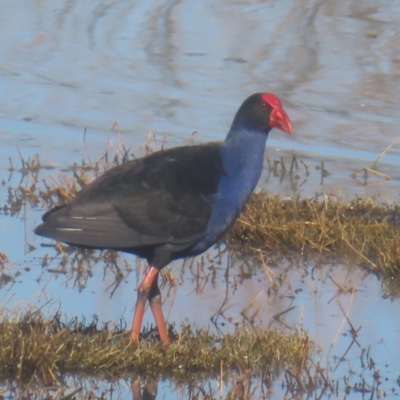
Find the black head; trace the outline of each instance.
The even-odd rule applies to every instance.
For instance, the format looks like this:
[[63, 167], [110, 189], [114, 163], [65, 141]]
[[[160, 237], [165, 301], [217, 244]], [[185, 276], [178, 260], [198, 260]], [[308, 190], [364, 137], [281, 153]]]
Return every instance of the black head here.
[[247, 98], [243, 103], [237, 112], [232, 125], [232, 128], [244, 128], [268, 133], [274, 127], [291, 134], [293, 132], [290, 120], [283, 108], [281, 102], [278, 97], [270, 93], [256, 93]]

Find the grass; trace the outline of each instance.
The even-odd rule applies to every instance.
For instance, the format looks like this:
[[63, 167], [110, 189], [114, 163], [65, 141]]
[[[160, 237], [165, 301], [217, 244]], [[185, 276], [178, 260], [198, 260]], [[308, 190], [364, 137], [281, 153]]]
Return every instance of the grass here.
[[[239, 219], [228, 233], [227, 238], [240, 244], [243, 249], [250, 250], [254, 253], [260, 250], [278, 253], [298, 253], [313, 252], [322, 257], [329, 256], [351, 260], [375, 272], [383, 272], [394, 275], [400, 273], [400, 207], [396, 205], [382, 204], [372, 198], [363, 199], [357, 198], [349, 202], [344, 202], [336, 197], [323, 194], [307, 199], [296, 198], [283, 200], [278, 196], [272, 196], [264, 192], [259, 192], [252, 196]], [[3, 206], [3, 211], [17, 216], [27, 202], [35, 207], [42, 203], [48, 208], [69, 202], [80, 189], [102, 173], [104, 168], [87, 171], [75, 170], [73, 176], [62, 174], [57, 177], [46, 178], [28, 187], [19, 186], [15, 191], [9, 191], [8, 203]]]
[[[400, 271], [400, 206], [394, 205], [382, 204], [372, 198], [357, 198], [347, 203], [334, 196], [320, 194], [308, 199], [295, 198], [282, 200], [279, 196], [271, 196], [263, 191], [253, 195], [235, 225], [228, 233], [228, 237], [254, 254], [260, 250], [278, 253], [293, 253], [302, 254], [312, 252], [320, 257], [332, 257], [349, 259], [374, 272], [382, 272], [396, 276]], [[34, 208], [43, 203], [47, 209], [69, 202], [79, 190], [105, 171], [135, 157], [120, 143], [114, 156], [110, 156], [108, 150], [98, 161], [90, 163], [83, 161], [81, 166], [75, 165], [71, 168], [72, 174], [60, 173], [56, 176], [47, 175], [39, 181], [40, 171], [47, 167], [42, 165], [38, 154], [25, 162], [21, 155], [21, 167], [20, 171], [27, 179], [14, 190], [9, 189], [8, 201], [0, 210], [11, 215], [18, 215], [28, 201]], [[154, 149], [166, 146], [164, 141], [153, 142], [150, 133], [145, 148], [146, 154], [152, 153]], [[283, 160], [272, 162], [268, 160], [270, 170], [277, 174], [280, 165], [281, 173], [287, 173]], [[289, 172], [298, 171], [300, 166], [294, 155]], [[309, 172], [306, 164], [300, 160], [308, 176]], [[16, 170], [11, 161], [10, 171]]]
[[[221, 337], [189, 325], [181, 326], [178, 332], [171, 328], [172, 346], [165, 351], [153, 331], [143, 331], [144, 338], [138, 347], [131, 346], [126, 329], [99, 327], [95, 321], [89, 322], [73, 320], [61, 322], [58, 315], [48, 320], [38, 313], [28, 313], [17, 318], [2, 317], [0, 321], [0, 382], [18, 378], [21, 382], [43, 381], [50, 384], [69, 374], [116, 377], [125, 376], [162, 376], [174, 382], [204, 379], [229, 378], [233, 373], [242, 376], [244, 370], [254, 375], [262, 375], [270, 383], [283, 371], [294, 392], [303, 385], [304, 377], [310, 378], [310, 356], [312, 344], [307, 333], [292, 331], [285, 333], [272, 329], [242, 328]], [[253, 195], [239, 219], [227, 235], [229, 243], [240, 244], [239, 251], [258, 256], [263, 252], [303, 255], [309, 253], [318, 257], [331, 257], [350, 260], [374, 272], [383, 272], [395, 277], [389, 284], [396, 287], [400, 274], [400, 208], [395, 205], [384, 205], [373, 199], [357, 198], [347, 203], [333, 196], [321, 194], [308, 199], [285, 199], [260, 192]], [[72, 166], [70, 174], [43, 166], [38, 155], [25, 162], [21, 156], [23, 180], [17, 188], [10, 188], [7, 203], [1, 207], [2, 212], [17, 216], [26, 210], [26, 205], [49, 208], [70, 201], [79, 190], [106, 170], [133, 157], [125, 148], [121, 147], [112, 159], [107, 152], [98, 162]], [[61, 246], [56, 247], [62, 254], [66, 272], [73, 257]], [[270, 169], [275, 173], [283, 161], [270, 164]], [[9, 262], [0, 252], [0, 268]], [[326, 379], [318, 371], [315, 382]], [[10, 172], [17, 169], [10, 163]], [[148, 145], [145, 152], [154, 151]], [[321, 180], [325, 170], [322, 163]], [[302, 162], [307, 173], [308, 167]], [[44, 168], [48, 173], [43, 177]]]
[[349, 258], [374, 271], [395, 274], [400, 273], [400, 207], [396, 205], [383, 205], [372, 199], [364, 199], [358, 198], [349, 203], [343, 202], [334, 197], [323, 195], [308, 199], [298, 199], [283, 200], [276, 196], [270, 196], [262, 192], [253, 195], [239, 219], [229, 233], [229, 238], [240, 242], [245, 248], [257, 253], [259, 249], [285, 253], [298, 253], [313, 252], [320, 256], [332, 256], [342, 258]]
[[144, 337], [138, 347], [130, 344], [129, 333], [124, 329], [118, 328], [111, 330], [106, 327], [98, 328], [96, 319], [88, 323], [74, 319], [63, 324], [57, 316], [47, 320], [39, 313], [28, 313], [16, 319], [3, 318], [0, 324], [0, 381], [13, 377], [18, 377], [23, 381], [30, 381], [35, 374], [47, 382], [52, 382], [65, 373], [115, 376], [134, 375], [157, 376], [161, 375], [166, 378], [187, 379], [195, 374], [199, 377], [205, 378], [218, 375], [222, 368], [232, 371], [251, 369], [254, 374], [262, 372], [272, 380], [285, 368], [297, 376], [307, 362], [311, 348], [311, 342], [306, 332], [295, 332], [285, 334], [276, 330], [238, 329], [233, 333], [218, 337], [203, 329], [196, 329], [186, 324], [178, 333], [170, 326], [170, 333], [174, 340], [170, 348], [165, 349], [156, 337], [153, 331], [144, 331]]

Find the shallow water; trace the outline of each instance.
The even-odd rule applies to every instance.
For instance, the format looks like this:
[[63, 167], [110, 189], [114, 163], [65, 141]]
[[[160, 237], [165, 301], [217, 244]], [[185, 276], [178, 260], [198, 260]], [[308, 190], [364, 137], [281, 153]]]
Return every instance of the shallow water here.
[[[0, 182], [0, 207], [7, 202], [8, 187], [17, 188], [23, 174], [8, 171], [10, 156], [15, 167], [20, 168], [19, 152], [26, 160], [38, 152], [42, 164], [56, 169], [41, 170], [40, 178], [54, 176], [76, 164], [101, 157], [107, 147], [113, 152], [122, 138], [137, 156], [145, 153], [143, 146], [151, 129], [160, 142], [166, 134], [168, 147], [188, 143], [193, 131], [197, 142], [222, 140], [239, 105], [250, 94], [257, 91], [270, 91], [278, 94], [293, 122], [296, 135], [290, 136], [274, 130], [268, 139], [266, 155], [271, 163], [282, 158], [288, 171], [295, 153], [299, 163], [298, 174], [285, 173], [280, 163], [275, 171], [266, 167], [259, 187], [284, 196], [310, 196], [323, 191], [351, 199], [356, 195], [379, 195], [382, 201], [398, 201], [400, 193], [400, 142], [395, 142], [379, 160], [377, 170], [386, 176], [364, 172], [399, 136], [400, 116], [400, 36], [398, 28], [400, 0], [336, 1], [221, 1], [216, 2], [172, 1], [39, 1], [16, 0], [4, 3], [0, 16], [1, 34], [0, 39]], [[274, 315], [291, 307], [297, 307], [284, 315], [287, 326], [307, 329], [320, 347], [321, 365], [328, 365], [335, 379], [343, 379], [351, 368], [355, 371], [353, 384], [364, 379], [373, 386], [373, 370], [363, 369], [360, 360], [361, 347], [368, 349], [382, 375], [388, 378], [380, 387], [387, 393], [397, 393], [399, 324], [397, 316], [398, 300], [389, 300], [378, 279], [354, 269], [348, 277], [348, 265], [328, 265], [312, 274], [312, 266], [302, 264], [291, 269], [275, 297], [269, 298], [265, 291], [270, 284], [263, 269], [242, 282], [233, 294], [232, 284], [224, 282], [222, 265], [215, 286], [209, 284], [198, 294], [192, 275], [185, 275], [177, 290], [172, 289], [164, 305], [168, 321], [178, 324], [186, 318], [200, 326], [206, 325], [222, 304], [227, 286], [230, 292], [230, 309], [223, 314], [234, 321], [242, 321], [240, 314], [261, 293], [256, 303], [259, 308], [260, 324], [268, 324]], [[0, 215], [0, 249], [10, 260], [5, 271], [16, 278], [0, 289], [1, 306], [13, 310], [43, 303], [48, 299], [66, 315], [99, 316], [100, 321], [115, 321], [122, 316], [130, 323], [137, 279], [135, 258], [122, 255], [134, 269], [110, 296], [115, 275], [101, 263], [94, 266], [92, 279], [80, 281], [42, 269], [41, 260], [46, 253], [55, 257], [55, 249], [39, 247], [47, 241], [35, 237], [32, 232], [45, 208], [22, 208], [19, 215]], [[343, 363], [335, 362], [334, 355], [341, 356], [353, 340], [346, 333], [349, 328], [339, 304], [349, 313], [348, 318], [355, 327], [361, 326], [358, 339], [360, 346], [353, 344]], [[343, 293], [332, 299], [339, 290], [333, 281], [355, 287], [355, 292]], [[167, 382], [159, 386], [165, 398], [176, 398]], [[288, 261], [283, 261], [273, 271], [280, 276], [288, 267]], [[362, 392], [351, 391], [347, 398], [362, 398]], [[177, 262], [171, 269], [178, 278], [181, 263]], [[273, 399], [283, 395], [277, 388]], [[193, 317], [193, 307], [202, 312]], [[22, 184], [31, 186], [30, 176]], [[129, 397], [129, 386], [122, 396]], [[37, 248], [28, 252], [30, 243]], [[57, 258], [49, 267], [58, 266]], [[229, 323], [223, 329], [232, 329], [233, 325]]]

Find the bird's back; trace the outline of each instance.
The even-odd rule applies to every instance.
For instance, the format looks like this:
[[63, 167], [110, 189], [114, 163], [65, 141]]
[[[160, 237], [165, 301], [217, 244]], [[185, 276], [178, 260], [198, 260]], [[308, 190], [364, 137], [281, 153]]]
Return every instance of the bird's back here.
[[171, 252], [180, 252], [193, 245], [203, 237], [212, 211], [213, 203], [223, 171], [222, 161], [219, 143], [211, 143], [207, 145], [180, 147], [158, 152], [140, 159], [131, 161], [110, 170], [79, 192], [75, 199], [68, 205], [57, 207], [43, 216], [43, 223], [36, 228], [35, 232], [40, 235], [78, 246], [105, 249], [125, 250], [144, 256], [154, 248], [162, 247]]

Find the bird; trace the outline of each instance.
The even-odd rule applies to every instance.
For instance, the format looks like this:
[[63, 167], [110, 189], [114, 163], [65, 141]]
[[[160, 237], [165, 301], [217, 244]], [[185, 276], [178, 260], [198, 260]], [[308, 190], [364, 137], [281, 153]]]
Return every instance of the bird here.
[[239, 108], [224, 141], [164, 149], [143, 157], [126, 162], [107, 171], [78, 192], [76, 196], [69, 204], [57, 206], [44, 214], [40, 225], [36, 227], [35, 234], [77, 247], [102, 250], [107, 249], [134, 254], [148, 261], [147, 273], [137, 289], [137, 298], [130, 338], [133, 344], [139, 343], [146, 302], [148, 300], [162, 344], [167, 348], [171, 343], [161, 306], [161, 296], [158, 284], [159, 271], [174, 260], [199, 255], [215, 244], [237, 219], [258, 183], [262, 171], [266, 141], [271, 128], [277, 128], [289, 134], [293, 133], [292, 124], [278, 97], [271, 93], [255, 93], [248, 97]]

